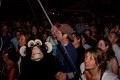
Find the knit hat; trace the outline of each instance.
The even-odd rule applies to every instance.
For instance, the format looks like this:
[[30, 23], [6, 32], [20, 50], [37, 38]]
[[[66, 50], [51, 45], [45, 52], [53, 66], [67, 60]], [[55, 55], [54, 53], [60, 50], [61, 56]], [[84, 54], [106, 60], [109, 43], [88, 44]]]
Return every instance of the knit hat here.
[[74, 31], [72, 27], [70, 25], [66, 24], [60, 24], [60, 27], [57, 29], [60, 30], [62, 33], [67, 34], [68, 34], [68, 36], [72, 41], [73, 39], [72, 33], [74, 32]]

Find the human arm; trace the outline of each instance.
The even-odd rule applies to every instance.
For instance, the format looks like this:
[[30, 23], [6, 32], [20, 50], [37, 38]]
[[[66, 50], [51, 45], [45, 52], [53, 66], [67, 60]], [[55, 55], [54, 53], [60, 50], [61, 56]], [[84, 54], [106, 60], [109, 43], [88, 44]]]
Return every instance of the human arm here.
[[118, 75], [119, 69], [118, 61], [116, 57], [114, 57], [110, 60], [111, 62], [111, 68], [113, 73], [117, 75]]
[[13, 64], [15, 65], [12, 65], [7, 73], [8, 79], [9, 80], [15, 80], [17, 77], [18, 72], [16, 71], [18, 71], [17, 68], [17, 64]]

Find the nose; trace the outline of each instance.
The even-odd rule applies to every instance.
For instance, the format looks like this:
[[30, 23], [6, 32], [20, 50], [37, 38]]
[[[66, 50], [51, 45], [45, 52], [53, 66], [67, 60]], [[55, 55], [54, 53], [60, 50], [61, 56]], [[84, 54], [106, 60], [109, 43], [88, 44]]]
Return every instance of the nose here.
[[33, 49], [38, 49], [38, 47], [36, 46], [34, 46]]
[[85, 61], [86, 63], [90, 61], [88, 58], [85, 58]]
[[100, 48], [100, 45], [99, 44], [96, 46]]

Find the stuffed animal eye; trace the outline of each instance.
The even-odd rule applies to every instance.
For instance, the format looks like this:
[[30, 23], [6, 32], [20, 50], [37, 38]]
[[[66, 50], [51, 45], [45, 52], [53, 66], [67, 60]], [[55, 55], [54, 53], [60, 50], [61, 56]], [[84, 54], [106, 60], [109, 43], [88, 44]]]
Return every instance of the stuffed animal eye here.
[[42, 43], [41, 40], [37, 39], [35, 41], [35, 45], [39, 46], [43, 44]]
[[28, 47], [33, 47], [35, 44], [36, 43], [32, 40], [31, 39], [28, 43]]

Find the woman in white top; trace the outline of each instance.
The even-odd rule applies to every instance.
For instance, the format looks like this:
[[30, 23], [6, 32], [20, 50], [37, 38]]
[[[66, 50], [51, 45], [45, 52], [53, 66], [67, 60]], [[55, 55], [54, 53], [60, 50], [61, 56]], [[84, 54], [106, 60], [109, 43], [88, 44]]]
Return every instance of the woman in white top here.
[[82, 63], [80, 67], [82, 80], [120, 80], [116, 77], [118, 76], [114, 74], [106, 69], [107, 65], [106, 60], [105, 52], [99, 48], [91, 48], [87, 50], [85, 54], [85, 59], [84, 63]]

